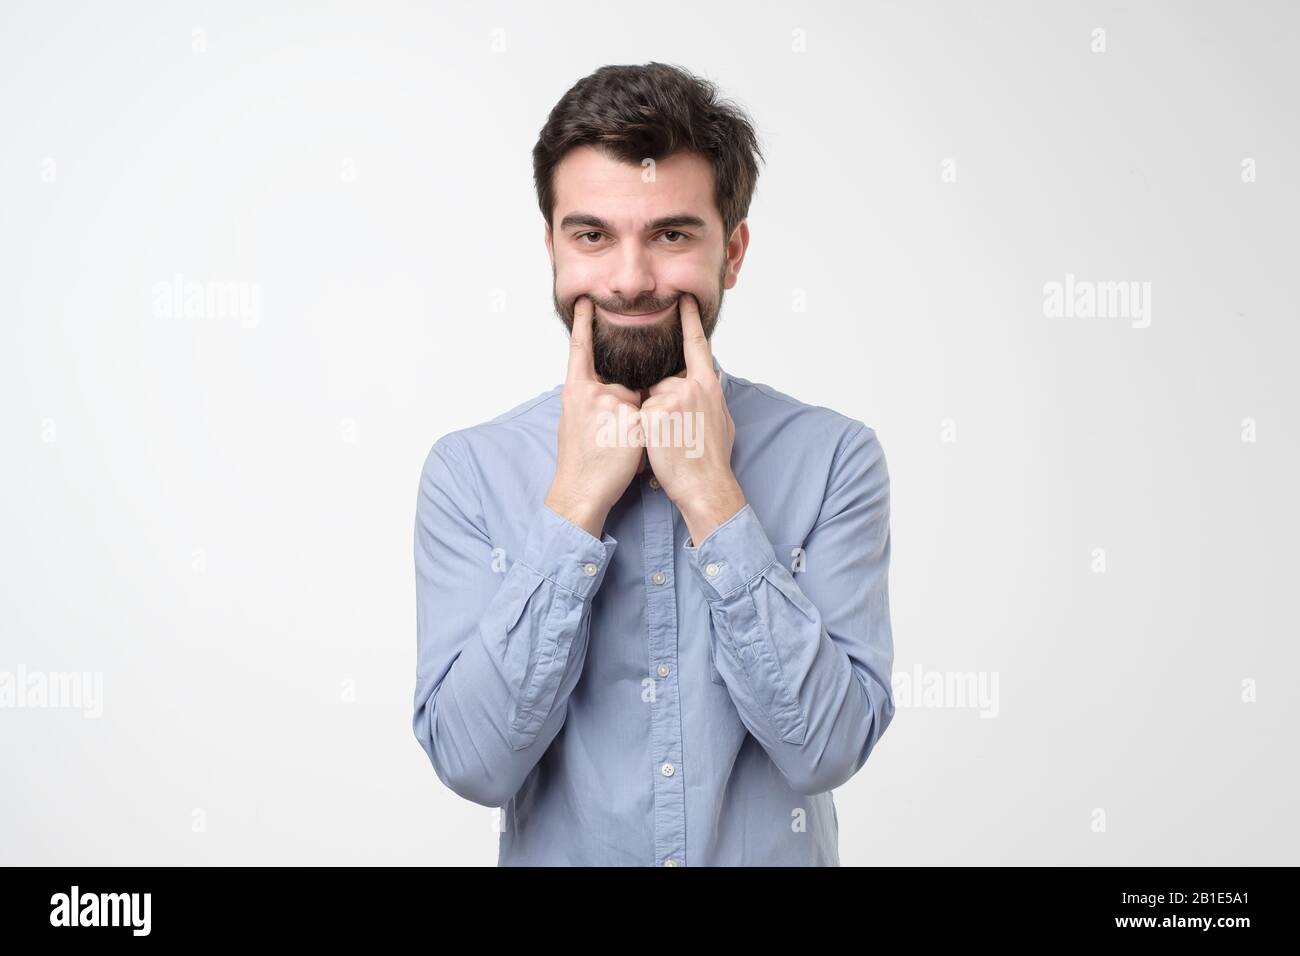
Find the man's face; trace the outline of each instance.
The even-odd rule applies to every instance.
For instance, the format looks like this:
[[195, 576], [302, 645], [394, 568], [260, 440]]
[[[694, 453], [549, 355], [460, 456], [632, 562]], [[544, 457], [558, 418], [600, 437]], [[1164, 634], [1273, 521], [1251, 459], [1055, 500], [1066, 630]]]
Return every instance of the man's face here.
[[553, 272], [553, 296], [557, 313], [571, 332], [576, 300], [585, 295], [593, 301], [593, 360], [600, 379], [639, 390], [685, 369], [678, 299], [688, 292], [698, 301], [703, 329], [710, 338], [720, 313], [724, 289], [733, 287], [748, 241], [748, 225], [742, 221], [729, 241], [724, 243], [722, 219], [714, 203], [713, 168], [697, 154], [679, 152], [648, 167], [621, 162], [590, 146], [572, 149], [555, 169], [553, 222], [545, 231]]

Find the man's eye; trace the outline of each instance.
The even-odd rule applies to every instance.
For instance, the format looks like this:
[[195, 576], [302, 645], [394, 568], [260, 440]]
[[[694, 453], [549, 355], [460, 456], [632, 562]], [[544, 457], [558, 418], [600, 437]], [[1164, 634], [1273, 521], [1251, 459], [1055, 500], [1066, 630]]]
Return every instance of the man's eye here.
[[[668, 244], [682, 244], [690, 238], [687, 234], [674, 230], [668, 230], [660, 234], [660, 238], [666, 240]], [[590, 231], [575, 235], [580, 244], [595, 245], [603, 239], [603, 234], [596, 231]], [[667, 237], [678, 237], [671, 240]]]

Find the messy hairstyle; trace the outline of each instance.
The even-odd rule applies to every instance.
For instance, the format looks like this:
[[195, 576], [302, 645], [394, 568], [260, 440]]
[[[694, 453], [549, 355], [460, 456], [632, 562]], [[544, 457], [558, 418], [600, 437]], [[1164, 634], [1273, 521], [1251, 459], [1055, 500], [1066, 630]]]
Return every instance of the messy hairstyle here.
[[570, 149], [588, 145], [599, 148], [618, 160], [639, 165], [647, 158], [657, 162], [681, 150], [695, 152], [710, 162], [714, 172], [715, 202], [724, 225], [723, 243], [727, 243], [738, 224], [747, 216], [758, 175], [758, 161], [763, 159], [753, 125], [740, 107], [721, 98], [715, 85], [678, 67], [656, 62], [641, 65], [605, 65], [572, 86], [552, 109], [533, 149], [534, 176], [540, 209], [548, 224], [553, 224], [554, 199], [553, 172]]

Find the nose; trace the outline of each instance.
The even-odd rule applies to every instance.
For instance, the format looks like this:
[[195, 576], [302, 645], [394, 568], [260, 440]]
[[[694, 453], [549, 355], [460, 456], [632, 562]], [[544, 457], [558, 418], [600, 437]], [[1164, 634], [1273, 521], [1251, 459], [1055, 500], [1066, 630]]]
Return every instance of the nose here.
[[648, 254], [637, 242], [624, 242], [616, 252], [613, 270], [608, 278], [610, 292], [621, 300], [624, 305], [630, 305], [642, 296], [653, 293], [656, 287], [655, 281]]

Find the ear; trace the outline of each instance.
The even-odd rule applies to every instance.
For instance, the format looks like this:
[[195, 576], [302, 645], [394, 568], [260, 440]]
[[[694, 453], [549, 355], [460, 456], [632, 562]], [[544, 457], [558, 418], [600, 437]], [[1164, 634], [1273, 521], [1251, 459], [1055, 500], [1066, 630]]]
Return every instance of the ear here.
[[723, 285], [723, 289], [731, 289], [736, 285], [739, 273], [748, 247], [750, 237], [746, 218], [738, 224], [731, 237], [725, 251], [726, 258]]
[[550, 224], [546, 223], [544, 227], [544, 242], [550, 259], [552, 270], [555, 271], [555, 261], [552, 232]]

